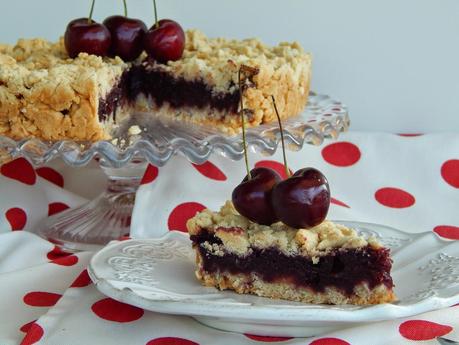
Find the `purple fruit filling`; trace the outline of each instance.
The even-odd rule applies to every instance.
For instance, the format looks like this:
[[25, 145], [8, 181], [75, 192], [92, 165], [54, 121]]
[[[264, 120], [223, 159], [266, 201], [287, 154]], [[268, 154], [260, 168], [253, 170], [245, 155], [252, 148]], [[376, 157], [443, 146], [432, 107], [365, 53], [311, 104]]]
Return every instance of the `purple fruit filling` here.
[[326, 287], [335, 287], [348, 296], [354, 294], [354, 287], [361, 283], [367, 283], [370, 289], [382, 284], [390, 288], [394, 287], [390, 272], [392, 264], [388, 249], [384, 248], [375, 249], [370, 246], [354, 249], [336, 249], [321, 257], [317, 264], [313, 264], [312, 258], [301, 256], [289, 256], [274, 248], [261, 249], [252, 247], [252, 253], [244, 257], [229, 253], [222, 256], [212, 255], [200, 244], [206, 242], [213, 244], [221, 244], [221, 240], [205, 231], [200, 234], [191, 236], [192, 243], [197, 246], [203, 260], [203, 269], [209, 273], [222, 272], [228, 272], [232, 274], [248, 274], [255, 273], [267, 282], [273, 282], [285, 280], [290, 282], [299, 287], [307, 287], [316, 292], [324, 292]]
[[160, 107], [166, 103], [173, 108], [192, 107], [200, 109], [208, 107], [213, 110], [222, 111], [228, 114], [237, 114], [239, 102], [239, 92], [236, 88], [233, 92], [216, 92], [203, 81], [198, 79], [192, 81], [182, 78], [178, 78], [163, 70], [160, 66], [153, 63], [146, 62], [132, 66], [130, 69], [124, 72], [119, 83], [104, 99], [100, 99], [99, 104], [99, 119], [104, 122], [116, 109], [121, 104], [128, 103], [133, 103], [137, 100], [138, 96], [143, 95], [151, 99], [155, 105]]

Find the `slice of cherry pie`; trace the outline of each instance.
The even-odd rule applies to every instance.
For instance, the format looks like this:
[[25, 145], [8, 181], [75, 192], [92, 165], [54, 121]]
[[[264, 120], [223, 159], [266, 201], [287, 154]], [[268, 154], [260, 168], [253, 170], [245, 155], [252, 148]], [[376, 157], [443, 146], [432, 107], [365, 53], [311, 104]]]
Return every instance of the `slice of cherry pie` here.
[[376, 304], [394, 301], [393, 283], [390, 273], [392, 263], [388, 250], [373, 238], [365, 239], [354, 230], [341, 225], [326, 221], [310, 229], [297, 229], [291, 228], [280, 222], [267, 226], [257, 224], [240, 215], [234, 208], [232, 203], [228, 201], [219, 212], [204, 210], [188, 221], [187, 225], [196, 254], [197, 267], [196, 276], [205, 286], [213, 286], [219, 289], [230, 289], [240, 293], [248, 293], [273, 298], [319, 304]]
[[255, 126], [275, 119], [270, 99], [271, 94], [275, 96], [279, 110], [284, 118], [297, 115], [304, 109], [309, 93], [311, 58], [297, 43], [282, 43], [274, 47], [267, 47], [256, 39], [239, 40], [213, 39], [208, 38], [198, 31], [192, 30], [186, 33], [186, 47], [181, 59], [163, 64], [156, 63], [143, 55], [135, 62], [126, 63], [119, 59], [103, 58], [82, 53], [75, 60], [68, 57], [62, 40], [56, 43], [51, 43], [41, 39], [21, 40], [14, 46], [0, 45], [0, 134], [16, 138], [37, 137], [49, 140], [69, 139], [82, 140], [97, 140], [111, 138], [113, 126], [136, 111], [150, 111], [176, 119], [215, 126], [232, 133], [240, 130], [238, 72], [241, 66], [245, 66], [243, 96], [244, 106], [249, 126]]

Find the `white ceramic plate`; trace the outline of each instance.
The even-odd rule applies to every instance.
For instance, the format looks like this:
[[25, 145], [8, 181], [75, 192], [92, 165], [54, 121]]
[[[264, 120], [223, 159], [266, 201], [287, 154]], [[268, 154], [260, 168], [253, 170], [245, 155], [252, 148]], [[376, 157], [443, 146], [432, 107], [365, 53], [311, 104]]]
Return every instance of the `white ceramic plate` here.
[[275, 336], [310, 336], [354, 325], [358, 323], [379, 321], [409, 316], [459, 303], [459, 241], [450, 241], [439, 238], [434, 232], [410, 234], [381, 225], [342, 221], [341, 223], [354, 228], [365, 236], [375, 235], [386, 246], [390, 248], [394, 262], [392, 276], [396, 286], [395, 291], [400, 300], [394, 303], [371, 306], [346, 306], [312, 305], [239, 294], [201, 286], [194, 276], [195, 258], [188, 235], [180, 232], [171, 232], [158, 239], [129, 240], [110, 244], [95, 255], [90, 262], [89, 275], [100, 291], [111, 298], [152, 311], [171, 314], [190, 315], [200, 322], [215, 328], [236, 332]]

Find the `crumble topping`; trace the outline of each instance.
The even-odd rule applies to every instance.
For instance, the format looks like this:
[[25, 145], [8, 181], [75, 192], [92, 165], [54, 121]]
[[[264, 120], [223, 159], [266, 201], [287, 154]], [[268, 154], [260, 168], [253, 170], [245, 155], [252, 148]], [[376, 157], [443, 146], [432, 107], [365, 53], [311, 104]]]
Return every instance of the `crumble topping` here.
[[44, 139], [52, 140], [64, 137], [72, 137], [78, 139], [104, 139], [104, 132], [97, 116], [99, 99], [105, 97], [117, 82], [126, 65], [119, 59], [103, 59], [97, 56], [82, 53], [75, 59], [69, 59], [66, 54], [62, 38], [58, 43], [51, 43], [42, 39], [25, 40], [21, 38], [15, 46], [3, 46], [0, 50], [0, 133], [5, 133], [14, 137], [31, 136], [40, 136], [47, 133]]
[[311, 229], [294, 229], [280, 222], [275, 223], [270, 226], [262, 225], [252, 222], [238, 213], [234, 207], [231, 201], [227, 201], [218, 213], [205, 209], [187, 222], [188, 231], [192, 235], [199, 235], [203, 230], [213, 234], [222, 241], [223, 245], [218, 246], [207, 244], [212, 247], [211, 252], [218, 256], [228, 252], [243, 256], [249, 254], [252, 248], [275, 248], [287, 255], [303, 255], [312, 257], [315, 262], [319, 261], [320, 256], [324, 256], [334, 249], [345, 248], [361, 248], [368, 245], [374, 248], [382, 247], [373, 237], [366, 239], [358, 234], [355, 230], [329, 221], [325, 221]]
[[[260, 74], [255, 77], [255, 82], [261, 81], [269, 74], [271, 78], [279, 80], [288, 70], [293, 82], [298, 82], [306, 72], [309, 76], [309, 69], [311, 62], [310, 54], [305, 53], [301, 46], [296, 42], [291, 43], [283, 42], [271, 48], [255, 38], [240, 40], [220, 38], [209, 38], [199, 30], [187, 30], [186, 35], [186, 43], [183, 55], [180, 60], [168, 62], [165, 68], [174, 71], [174, 73], [187, 79], [194, 79], [199, 76], [203, 76], [210, 85], [214, 85], [217, 91], [233, 91], [238, 86], [237, 72], [241, 64], [261, 69]], [[234, 85], [232, 90], [230, 84]]]

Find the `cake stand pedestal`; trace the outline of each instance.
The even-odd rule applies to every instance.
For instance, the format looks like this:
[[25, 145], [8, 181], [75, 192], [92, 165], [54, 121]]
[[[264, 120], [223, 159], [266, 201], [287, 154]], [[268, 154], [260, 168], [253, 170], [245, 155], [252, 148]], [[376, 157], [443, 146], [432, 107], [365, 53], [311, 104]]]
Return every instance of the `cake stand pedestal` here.
[[129, 235], [132, 211], [134, 206], [136, 191], [147, 166], [147, 162], [131, 162], [120, 168], [108, 167], [101, 159], [100, 165], [108, 180], [105, 191], [95, 199], [78, 207], [66, 210], [44, 220], [36, 230], [37, 234], [55, 244], [63, 250], [69, 252], [98, 250], [102, 246], [113, 240]]
[[[37, 167], [57, 158], [61, 159], [68, 165], [74, 167], [85, 166], [97, 156], [101, 168], [108, 177], [108, 184], [105, 192], [95, 199], [84, 205], [64, 211], [45, 220], [33, 231], [66, 251], [96, 250], [111, 241], [129, 234], [132, 211], [135, 199], [135, 194], [148, 163], [158, 166], [164, 166], [175, 154], [184, 155], [191, 163], [202, 164], [207, 160], [211, 153], [215, 152], [235, 161], [243, 158], [243, 148], [241, 136], [230, 136], [223, 134], [213, 127], [198, 126], [157, 117], [151, 114], [136, 113], [129, 117], [128, 121], [121, 124], [115, 134], [117, 141], [77, 142], [66, 140], [55, 142], [48, 142], [37, 139], [27, 139], [18, 141], [0, 135], [0, 164], [6, 160], [20, 157], [24, 157]], [[287, 148], [291, 150], [300, 150], [304, 144], [321, 144], [325, 138], [337, 138], [340, 132], [347, 130], [350, 123], [346, 106], [328, 96], [311, 93], [306, 108], [301, 115], [283, 121], [284, 136]], [[276, 121], [247, 130], [247, 144], [253, 151], [268, 155], [274, 154], [280, 142], [280, 132]]]

